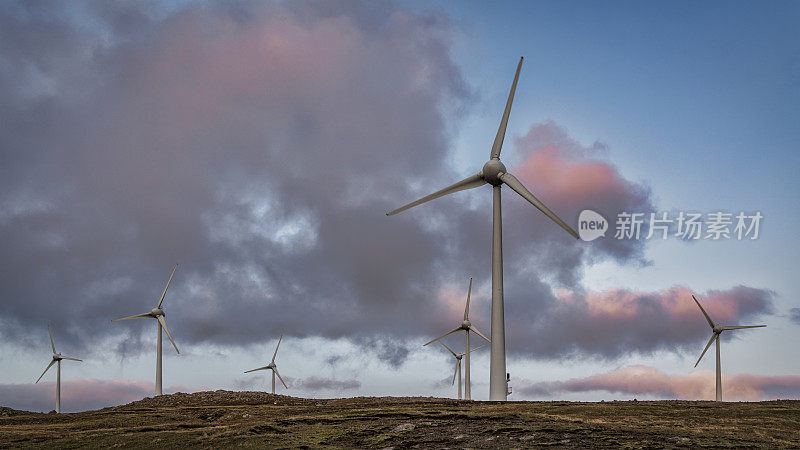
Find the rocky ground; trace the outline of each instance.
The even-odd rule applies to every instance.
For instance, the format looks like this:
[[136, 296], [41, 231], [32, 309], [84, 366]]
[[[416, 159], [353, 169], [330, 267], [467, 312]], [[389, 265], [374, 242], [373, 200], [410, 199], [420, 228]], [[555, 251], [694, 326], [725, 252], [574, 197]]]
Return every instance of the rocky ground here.
[[215, 391], [147, 398], [127, 405], [86, 412], [61, 415], [23, 412], [0, 407], [0, 447], [117, 447], [140, 448], [163, 447], [228, 447], [306, 448], [329, 447], [354, 448], [521, 448], [547, 446], [578, 448], [618, 447], [639, 448], [730, 447], [800, 447], [800, 401], [776, 401], [752, 403], [726, 403], [677, 401], [580, 403], [574, 402], [472, 402], [433, 398], [356, 398], [321, 400], [296, 398], [257, 392]]

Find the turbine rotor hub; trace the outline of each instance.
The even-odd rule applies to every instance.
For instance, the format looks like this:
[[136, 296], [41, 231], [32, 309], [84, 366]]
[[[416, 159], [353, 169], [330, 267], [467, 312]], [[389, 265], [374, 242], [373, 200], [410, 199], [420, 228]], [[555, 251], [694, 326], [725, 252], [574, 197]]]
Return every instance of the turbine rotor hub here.
[[507, 172], [507, 169], [501, 161], [494, 159], [487, 161], [483, 167], [482, 172], [483, 177], [486, 182], [494, 186], [498, 186], [502, 184], [502, 180], [500, 180], [499, 175]]
[[154, 316], [165, 316], [165, 314], [163, 310], [159, 308], [154, 308], [151, 310], [151, 314]]
[[468, 320], [464, 320], [461, 325], [461, 328], [465, 330], [467, 330], [470, 328], [471, 324], [472, 323]]

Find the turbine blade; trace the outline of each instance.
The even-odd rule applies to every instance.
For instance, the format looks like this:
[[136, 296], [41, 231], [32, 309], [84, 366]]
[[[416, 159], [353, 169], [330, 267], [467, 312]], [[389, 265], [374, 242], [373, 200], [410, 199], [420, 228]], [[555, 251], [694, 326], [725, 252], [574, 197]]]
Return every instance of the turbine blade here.
[[509, 95], [507, 102], [501, 121], [490, 155], [490, 159], [499, 159], [504, 138], [511, 109], [520, 72], [523, 58], [521, 57], [517, 67], [515, 76]]
[[163, 328], [178, 354], [180, 353], [166, 325], [165, 320], [163, 316], [159, 315], [157, 319], [161, 327]]
[[171, 282], [171, 280], [174, 275], [176, 268], [177, 270], [178, 264], [176, 263], [169, 278], [161, 297], [160, 298], [156, 307], [160, 309], [166, 293], [169, 286]]
[[35, 384], [39, 382], [49, 369], [51, 367], [56, 363], [56, 359], [52, 359], [50, 363], [40, 377], [36, 380]]
[[486, 344], [485, 344], [483, 345], [482, 345], [478, 347], [474, 348], [470, 350], [470, 353], [475, 351], [486, 346]]
[[267, 366], [263, 366], [265, 367], [262, 367], [246, 371], [243, 373], [248, 373], [261, 370], [266, 370], [270, 368]]
[[717, 336], [716, 334], [712, 334], [712, 335], [701, 355], [694, 367], [698, 367], [697, 366], [702, 359], [704, 355], [713, 342], [714, 340]]
[[83, 360], [75, 358], [71, 357], [63, 356], [62, 354], [61, 358], [63, 359], [77, 361], [83, 362], [81, 361]]
[[528, 190], [515, 176], [510, 173], [505, 173], [499, 176], [503, 182], [533, 205], [562, 228], [575, 238], [579, 240], [579, 235], [568, 225], [554, 213]]
[[451, 385], [454, 385], [455, 381], [458, 371], [459, 366], [461, 362], [462, 361], [457, 359], [456, 362], [454, 373], [452, 380]]
[[750, 328], [765, 327], [768, 325], [755, 325], [753, 326], [731, 326], [721, 327], [722, 330], [730, 330], [743, 329]]
[[464, 320], [468, 320], [469, 307], [470, 303], [471, 289], [472, 282], [472, 278], [471, 276], [469, 283], [467, 300], [466, 302], [466, 306], [464, 316]]
[[274, 373], [278, 376], [279, 379], [286, 389], [288, 389], [288, 387], [280, 375], [276, 367], [274, 368], [273, 369]]
[[51, 347], [53, 352], [54, 355], [56, 352], [53, 339], [52, 336], [51, 330], [49, 324], [48, 326], [48, 331], [51, 343]]
[[473, 325], [470, 325], [470, 331], [473, 331], [488, 342], [491, 343], [491, 340], [488, 338], [482, 333]]
[[279, 341], [277, 345], [271, 361], [272, 362], [274, 363], [275, 358], [277, 354], [278, 350], [279, 347], [282, 339], [282, 334], [279, 339]]
[[394, 215], [418, 205], [443, 196], [449, 194], [463, 190], [479, 187], [486, 183], [483, 178], [481, 173], [471, 176], [433, 193], [429, 195], [386, 214], [388, 216]]
[[441, 341], [438, 341], [441, 345], [445, 347], [454, 357], [457, 357], [457, 354], [445, 344]]
[[715, 326], [712, 320], [701, 305], [694, 295], [692, 295], [692, 297], [700, 309], [707, 320], [711, 328], [715, 328]]
[[461, 328], [459, 327], [447, 333], [428, 342], [422, 345], [425, 346], [426, 346], [447, 336], [461, 330]]
[[143, 313], [145, 314], [140, 314], [138, 315], [125, 317], [116, 319], [112, 319], [111, 321], [118, 321], [134, 319], [143, 318], [152, 318], [153, 316], [149, 313]]

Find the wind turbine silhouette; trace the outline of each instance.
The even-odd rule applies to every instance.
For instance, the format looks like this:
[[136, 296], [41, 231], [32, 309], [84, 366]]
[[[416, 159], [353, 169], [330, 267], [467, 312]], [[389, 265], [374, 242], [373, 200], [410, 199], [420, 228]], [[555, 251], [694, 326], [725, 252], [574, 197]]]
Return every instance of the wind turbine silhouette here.
[[53, 352], [52, 359], [40, 377], [36, 380], [35, 384], [39, 382], [42, 378], [53, 365], [57, 364], [56, 396], [56, 407], [55, 409], [56, 413], [60, 413], [60, 406], [61, 402], [60, 395], [61, 388], [60, 384], [61, 378], [61, 361], [64, 360], [82, 361], [81, 359], [65, 356], [57, 353], [55, 348], [51, 330], [48, 324], [48, 331], [51, 342], [51, 348]]
[[[456, 375], [458, 378], [458, 399], [461, 400], [462, 398], [461, 364], [462, 358], [466, 355], [468, 358], [470, 353], [483, 347], [485, 347], [485, 344], [475, 348], [467, 351], [463, 353], [457, 354], [445, 344], [441, 341], [438, 342], [447, 349], [453, 356], [457, 360], [452, 383], [451, 384], [455, 383]], [[471, 398], [467, 397], [466, 399], [468, 400]]]
[[162, 328], [165, 332], [178, 354], [180, 353], [165, 323], [165, 313], [161, 308], [165, 295], [177, 268], [179, 264], [175, 264], [164, 290], [156, 306], [150, 312], [142, 314], [115, 319], [111, 321], [119, 321], [142, 318], [152, 318], [157, 319], [157, 352], [156, 371], [155, 394], [157, 396], [162, 395]]
[[712, 329], [712, 335], [701, 355], [694, 367], [698, 367], [697, 366], [713, 342], [716, 341], [716, 394], [715, 401], [722, 401], [721, 363], [720, 360], [720, 336], [723, 331], [751, 328], [764, 327], [768, 325], [738, 326], [725, 326], [717, 327], [693, 294], [692, 297], [697, 304]]
[[[491, 340], [478, 330], [469, 320], [469, 312], [472, 278], [470, 278], [468, 290], [468, 294], [466, 304], [463, 320], [459, 327], [423, 345], [426, 346], [433, 342], [438, 341], [447, 336], [462, 330], [465, 332], [466, 342], [465, 352], [460, 355], [466, 355], [464, 382], [465, 380], [464, 396], [466, 400], [471, 400], [470, 360], [470, 331], [477, 334], [491, 344]], [[459, 361], [459, 371], [460, 369], [461, 356], [456, 356]], [[461, 398], [461, 389], [459, 386], [459, 399]], [[459, 385], [461, 382], [459, 377]]]
[[275, 394], [275, 378], [277, 374], [277, 376], [286, 389], [288, 389], [288, 387], [278, 372], [277, 367], [275, 363], [275, 359], [282, 339], [282, 334], [274, 352], [271, 362], [266, 366], [246, 371], [243, 373], [248, 373], [261, 370], [272, 370], [272, 381], [271, 385], [272, 389], [272, 394]]
[[507, 399], [507, 390], [503, 292], [501, 186], [505, 184], [529, 202], [571, 235], [578, 240], [579, 235], [528, 190], [515, 176], [511, 174], [500, 160], [500, 155], [523, 58], [520, 59], [499, 128], [490, 153], [490, 159], [478, 173], [386, 214], [390, 216], [434, 199], [463, 190], [476, 188], [489, 183], [493, 188], [492, 268], [492, 303], [491, 326], [490, 388], [489, 400], [502, 401]]

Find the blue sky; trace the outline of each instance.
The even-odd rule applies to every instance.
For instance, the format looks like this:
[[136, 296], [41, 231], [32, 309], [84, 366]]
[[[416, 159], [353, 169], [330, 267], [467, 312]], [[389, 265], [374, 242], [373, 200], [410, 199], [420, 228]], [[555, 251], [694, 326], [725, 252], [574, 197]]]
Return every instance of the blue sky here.
[[[683, 249], [699, 263], [713, 263], [716, 272], [733, 272], [730, 281], [753, 274], [766, 286], [779, 285], [789, 306], [798, 292], [788, 277], [794, 254], [800, 249], [792, 226], [798, 222], [800, 182], [794, 171], [800, 161], [800, 127], [800, 31], [796, 26], [800, 8], [795, 2], [772, 2], [764, 6], [746, 2], [671, 2], [668, 7], [650, 2], [506, 2], [491, 8], [480, 2], [437, 2], [464, 31], [454, 46], [470, 82], [478, 88], [480, 100], [459, 132], [459, 150], [478, 161], [493, 137], [498, 107], [507, 94], [507, 85], [492, 78], [502, 66], [510, 74], [519, 55], [526, 57], [509, 129], [512, 136], [524, 132], [518, 125], [553, 120], [565, 126], [574, 137], [587, 144], [599, 140], [609, 146], [609, 158], [631, 177], [651, 185], [661, 210], [709, 211], [764, 211], [764, 233], [757, 244], [705, 245], [691, 251], [678, 243], [672, 252], [675, 266]], [[772, 270], [754, 270], [746, 261], [756, 259]]]

